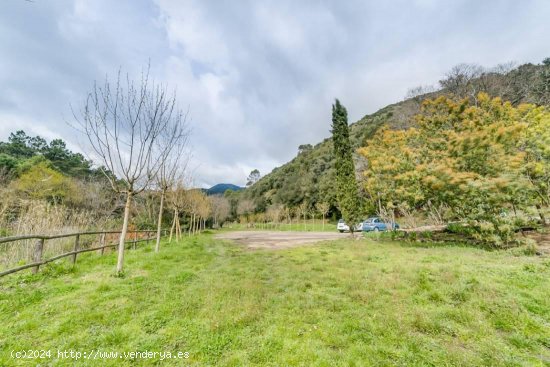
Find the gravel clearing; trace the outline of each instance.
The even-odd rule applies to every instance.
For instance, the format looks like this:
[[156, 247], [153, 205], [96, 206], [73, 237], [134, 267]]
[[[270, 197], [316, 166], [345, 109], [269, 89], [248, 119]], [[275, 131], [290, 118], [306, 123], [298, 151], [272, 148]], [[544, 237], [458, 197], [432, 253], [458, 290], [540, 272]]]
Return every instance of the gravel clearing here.
[[323, 241], [346, 238], [350, 237], [349, 233], [325, 232], [309, 232], [287, 231], [237, 231], [218, 234], [216, 238], [227, 240], [231, 240], [244, 245], [250, 249], [284, 249], [303, 245], [312, 244]]

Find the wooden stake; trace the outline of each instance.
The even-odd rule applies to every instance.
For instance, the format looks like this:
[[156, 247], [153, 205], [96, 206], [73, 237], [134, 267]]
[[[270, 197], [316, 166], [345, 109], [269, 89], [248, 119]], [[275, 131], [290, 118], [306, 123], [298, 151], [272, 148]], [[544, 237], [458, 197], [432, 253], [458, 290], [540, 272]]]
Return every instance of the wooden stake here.
[[[35, 245], [35, 249], [33, 259], [34, 262], [41, 262], [42, 260], [44, 244], [44, 239], [38, 239]], [[39, 270], [39, 265], [37, 265], [37, 266], [33, 268], [33, 274], [36, 274]]]
[[101, 250], [101, 255], [104, 255], [105, 249], [105, 240], [106, 234], [104, 233], [103, 232], [100, 236], [100, 246], [102, 247]]
[[78, 233], [75, 237], [74, 246], [73, 251], [75, 252], [72, 256], [72, 264], [75, 265], [77, 256], [76, 250], [77, 251], [79, 250], [80, 240], [80, 236]]

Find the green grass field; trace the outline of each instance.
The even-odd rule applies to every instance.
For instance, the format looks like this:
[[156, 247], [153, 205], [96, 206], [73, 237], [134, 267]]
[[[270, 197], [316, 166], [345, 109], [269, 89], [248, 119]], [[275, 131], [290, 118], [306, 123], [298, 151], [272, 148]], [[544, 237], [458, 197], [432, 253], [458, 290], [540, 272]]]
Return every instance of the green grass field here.
[[[277, 251], [248, 251], [237, 245], [220, 242], [208, 234], [179, 243], [165, 244], [159, 255], [146, 248], [127, 252], [127, 270], [124, 278], [113, 277], [115, 254], [80, 256], [76, 268], [71, 269], [65, 261], [49, 267], [40, 275], [18, 275], [0, 279], [0, 365], [90, 365], [105, 366], [162, 365], [387, 366], [546, 366], [550, 364], [550, 259], [504, 252], [492, 252], [466, 247], [431, 247], [350, 239]], [[17, 360], [10, 357], [10, 351], [31, 349], [91, 351], [152, 351], [189, 352], [189, 360], [110, 359], [78, 361], [65, 359]]]

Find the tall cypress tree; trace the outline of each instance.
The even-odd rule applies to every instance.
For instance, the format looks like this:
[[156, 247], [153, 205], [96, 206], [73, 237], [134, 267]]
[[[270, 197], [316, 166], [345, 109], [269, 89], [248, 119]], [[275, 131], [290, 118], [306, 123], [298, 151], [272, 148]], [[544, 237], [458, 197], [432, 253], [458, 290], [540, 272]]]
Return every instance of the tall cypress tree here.
[[332, 123], [333, 145], [335, 160], [337, 194], [337, 198], [341, 213], [343, 218], [349, 226], [352, 233], [354, 225], [359, 221], [359, 202], [357, 185], [354, 164], [352, 156], [352, 149], [349, 137], [349, 131], [347, 113], [346, 109], [337, 98], [332, 107]]

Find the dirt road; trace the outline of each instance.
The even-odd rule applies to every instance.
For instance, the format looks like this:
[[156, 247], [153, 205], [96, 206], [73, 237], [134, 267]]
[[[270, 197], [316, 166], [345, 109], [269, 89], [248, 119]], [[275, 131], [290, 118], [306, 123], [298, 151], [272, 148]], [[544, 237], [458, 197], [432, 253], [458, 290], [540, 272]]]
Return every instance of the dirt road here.
[[348, 238], [350, 234], [342, 234], [335, 232], [304, 232], [282, 231], [237, 231], [218, 234], [216, 238], [231, 240], [245, 245], [250, 249], [282, 249], [329, 240]]

